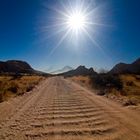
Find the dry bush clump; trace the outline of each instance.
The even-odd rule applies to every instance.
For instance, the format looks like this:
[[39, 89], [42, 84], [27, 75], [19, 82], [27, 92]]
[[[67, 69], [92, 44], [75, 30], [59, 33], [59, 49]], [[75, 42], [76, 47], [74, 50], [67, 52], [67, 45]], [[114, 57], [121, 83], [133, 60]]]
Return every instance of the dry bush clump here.
[[4, 76], [0, 76], [0, 102], [4, 101], [10, 98], [10, 97], [14, 97], [18, 95], [21, 95], [32, 90], [35, 86], [36, 85], [44, 78], [41, 76], [28, 76], [30, 75], [26, 76], [17, 75], [11, 76], [6, 76], [2, 75]]
[[105, 74], [100, 74], [88, 76], [75, 76], [68, 79], [70, 79], [76, 82], [81, 84], [83, 86], [93, 88], [96, 93], [101, 96], [105, 96], [112, 99], [117, 100], [117, 101], [122, 103], [125, 106], [132, 105], [136, 105], [140, 103], [140, 75], [130, 74], [112, 75], [111, 75], [107, 73]]
[[101, 89], [107, 89], [114, 88], [118, 90], [122, 90], [123, 86], [123, 84], [120, 78], [116, 75], [102, 74], [97, 74], [99, 75], [95, 75], [91, 77], [91, 80], [94, 88], [95, 87]]
[[140, 77], [139, 75], [127, 74], [117, 75], [102, 74], [94, 76], [90, 79], [92, 79], [92, 84], [94, 88], [99, 89], [98, 95], [104, 95], [108, 97], [115, 97], [119, 101], [125, 106], [132, 105], [136, 105], [140, 103]]
[[89, 76], [72, 76], [74, 77], [69, 77], [70, 80], [71, 78], [71, 80], [76, 82], [82, 85], [83, 86], [90, 87], [91, 85], [91, 80]]

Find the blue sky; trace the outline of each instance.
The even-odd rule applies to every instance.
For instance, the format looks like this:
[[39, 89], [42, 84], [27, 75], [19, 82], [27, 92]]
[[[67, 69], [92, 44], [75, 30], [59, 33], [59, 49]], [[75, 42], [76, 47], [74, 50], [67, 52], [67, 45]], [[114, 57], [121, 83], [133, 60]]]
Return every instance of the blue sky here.
[[[92, 39], [97, 41], [99, 47], [93, 43], [90, 39], [83, 34], [83, 36], [80, 36], [78, 42], [73, 35], [73, 40], [69, 40], [70, 36], [68, 35], [66, 39], [59, 45], [57, 49], [54, 49], [65, 33], [67, 31], [63, 31], [58, 34], [56, 34], [62, 27], [57, 26], [53, 28], [52, 24], [56, 24], [57, 22], [56, 18], [60, 15], [52, 9], [58, 9], [65, 13], [62, 3], [69, 10], [69, 0], [0, 0], [0, 60], [6, 61], [4, 60], [14, 59], [23, 60], [28, 62], [35, 68], [41, 70], [49, 70], [53, 71], [67, 65], [74, 67], [76, 67], [79, 65], [84, 65], [88, 67], [92, 67], [98, 70], [99, 68], [111, 69], [116, 63], [123, 62], [130, 63], [136, 59], [140, 56], [140, 8], [139, 10], [140, 0], [88, 0], [84, 3], [93, 3], [90, 8], [93, 9], [96, 7], [98, 8], [96, 15], [91, 15], [97, 17], [101, 24], [105, 24], [105, 26], [98, 26], [92, 29], [95, 33], [91, 35]], [[76, 1], [72, 1], [72, 7], [75, 7]]]

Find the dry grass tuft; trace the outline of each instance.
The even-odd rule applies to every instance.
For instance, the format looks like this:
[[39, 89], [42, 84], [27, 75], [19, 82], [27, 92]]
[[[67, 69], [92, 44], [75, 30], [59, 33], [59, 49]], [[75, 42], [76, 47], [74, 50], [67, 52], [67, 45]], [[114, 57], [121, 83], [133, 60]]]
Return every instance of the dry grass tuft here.
[[35, 86], [36, 85], [44, 78], [41, 76], [0, 76], [0, 102], [7, 100], [12, 97], [14, 97], [18, 95], [21, 95], [32, 90]]
[[132, 105], [130, 104], [134, 105], [138, 103], [140, 103], [140, 75], [132, 75], [128, 74], [130, 75], [120, 75], [120, 77], [123, 83], [123, 92], [126, 97], [128, 97], [128, 100], [127, 100], [125, 105], [130, 105], [128, 104]]
[[136, 105], [140, 103], [140, 75], [127, 74], [117, 75], [109, 75], [107, 74], [105, 75], [88, 76], [76, 76], [68, 78], [76, 82], [81, 84], [81, 85], [89, 88], [90, 87], [94, 88], [98, 95], [105, 96], [107, 97], [115, 100], [122, 103], [125, 106], [132, 105]]
[[91, 85], [91, 80], [89, 76], [75, 76], [68, 78], [82, 85], [83, 86], [90, 87]]

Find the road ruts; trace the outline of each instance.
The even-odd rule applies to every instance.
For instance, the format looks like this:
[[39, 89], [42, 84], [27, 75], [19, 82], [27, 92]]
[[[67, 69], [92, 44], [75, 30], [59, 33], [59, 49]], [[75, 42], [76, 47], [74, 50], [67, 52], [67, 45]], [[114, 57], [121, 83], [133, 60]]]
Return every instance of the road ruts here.
[[[54, 77], [46, 80], [35, 90], [26, 97], [20, 97], [16, 99], [9, 101], [10, 103], [15, 102], [13, 104], [12, 113], [8, 114], [5, 117], [0, 119], [0, 140], [123, 140], [139, 140], [140, 136], [140, 122], [139, 115], [132, 111], [122, 107], [102, 97], [97, 96], [80, 86], [70, 81], [66, 80], [61, 77]], [[0, 108], [2, 107], [7, 108], [2, 104], [0, 104]], [[5, 111], [0, 109], [0, 113]]]

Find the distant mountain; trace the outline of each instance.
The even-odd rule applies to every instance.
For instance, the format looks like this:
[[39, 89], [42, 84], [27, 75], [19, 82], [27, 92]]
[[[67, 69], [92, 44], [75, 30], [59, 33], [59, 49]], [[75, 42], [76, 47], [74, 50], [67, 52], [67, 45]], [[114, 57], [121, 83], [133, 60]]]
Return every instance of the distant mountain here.
[[37, 75], [43, 74], [47, 74], [39, 71], [34, 70], [28, 63], [24, 61], [14, 60], [10, 60], [8, 61], [4, 61], [6, 62], [0, 61], [0, 73], [16, 74], [39, 74]]
[[114, 67], [113, 67], [109, 73], [114, 74], [126, 74], [124, 73], [128, 74], [126, 73], [135, 74], [140, 74], [140, 58], [138, 59], [132, 63], [130, 64], [120, 63], [118, 64]]
[[67, 72], [71, 70], [73, 70], [73, 68], [69, 66], [66, 66], [61, 69], [51, 72], [51, 74], [57, 74]]
[[74, 70], [71, 70], [67, 72], [59, 74], [65, 76], [73, 76], [84, 75], [82, 76], [86, 75], [90, 75], [95, 74], [97, 73], [92, 69], [94, 68], [89, 68], [89, 69], [84, 66], [80, 66], [78, 67]]

